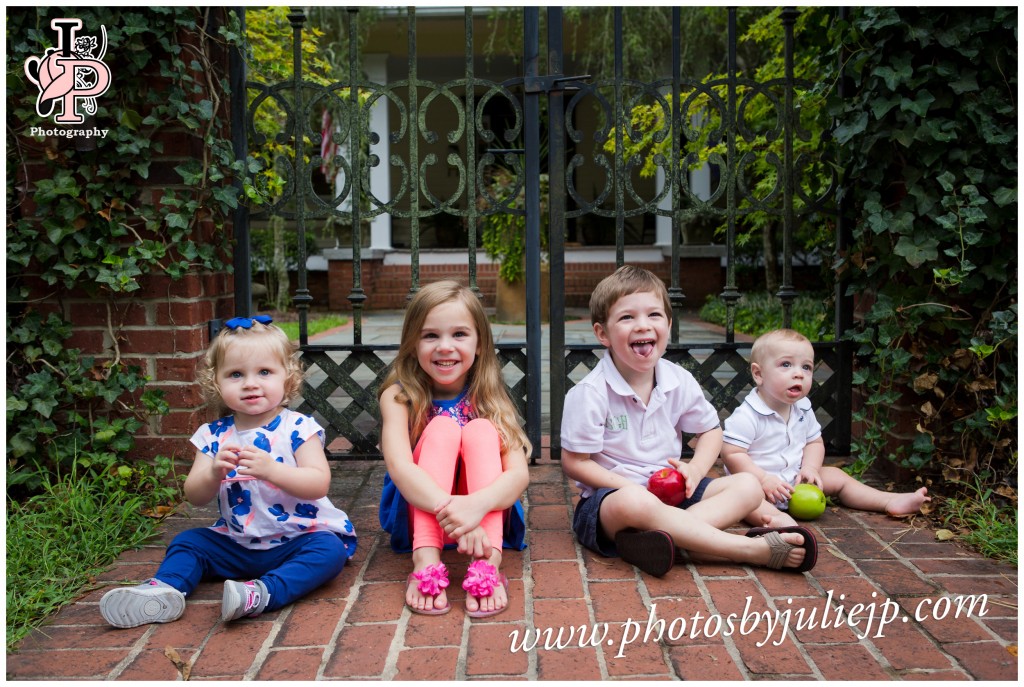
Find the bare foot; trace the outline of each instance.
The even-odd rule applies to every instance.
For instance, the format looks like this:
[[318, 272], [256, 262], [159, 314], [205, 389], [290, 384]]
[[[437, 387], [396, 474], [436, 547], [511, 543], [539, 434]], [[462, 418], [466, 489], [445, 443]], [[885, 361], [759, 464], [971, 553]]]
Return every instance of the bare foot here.
[[783, 527], [790, 527], [798, 525], [797, 521], [787, 513], [781, 511], [778, 515], [771, 517], [765, 526], [774, 528]]
[[918, 491], [896, 494], [886, 504], [885, 511], [888, 515], [895, 516], [909, 515], [918, 513], [923, 503], [930, 501], [931, 499], [927, 494], [927, 487], [921, 487]]
[[[784, 541], [794, 546], [788, 553], [782, 569], [798, 567], [802, 562], [805, 556], [805, 549], [801, 548], [804, 543], [804, 535], [798, 532], [779, 533]], [[748, 559], [749, 563], [763, 566], [767, 564], [771, 558], [771, 551], [767, 541], [762, 537], [754, 537], [750, 539], [754, 546]]]
[[771, 527], [771, 528], [795, 526], [799, 524], [785, 511], [779, 509], [774, 505], [762, 499], [760, 506], [743, 519], [753, 527]]
[[[499, 584], [494, 587], [490, 596], [484, 597], [475, 597], [467, 593], [465, 603], [467, 611], [474, 613], [478, 611], [489, 612], [502, 610], [508, 603], [507, 589], [504, 584]], [[500, 549], [492, 548], [491, 556], [488, 558], [488, 562], [496, 568], [500, 572], [500, 566], [502, 558]]]
[[[419, 581], [414, 577], [410, 577], [406, 593], [406, 602], [411, 608], [428, 612], [432, 610], [445, 608], [448, 604], [446, 593], [443, 589], [436, 596], [425, 594], [419, 591]], [[418, 572], [430, 566], [440, 562], [440, 550], [432, 547], [423, 547], [413, 551], [414, 573]]]

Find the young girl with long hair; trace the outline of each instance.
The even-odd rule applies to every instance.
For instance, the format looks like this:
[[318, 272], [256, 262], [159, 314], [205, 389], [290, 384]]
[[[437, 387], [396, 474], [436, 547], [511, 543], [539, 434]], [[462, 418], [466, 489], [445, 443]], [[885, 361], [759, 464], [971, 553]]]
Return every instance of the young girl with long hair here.
[[442, 549], [451, 545], [473, 558], [461, 587], [466, 591], [466, 613], [471, 617], [487, 617], [501, 612], [508, 606], [508, 582], [499, 572], [503, 547], [524, 549], [525, 524], [519, 499], [529, 481], [527, 458], [531, 446], [519, 423], [516, 409], [505, 388], [488, 321], [478, 296], [455, 281], [440, 281], [423, 287], [410, 302], [404, 320], [399, 351], [381, 388], [379, 399], [382, 419], [381, 447], [387, 469], [380, 510], [381, 525], [391, 534], [393, 550], [412, 551], [413, 571], [409, 576], [405, 602], [413, 613], [444, 614], [451, 609], [445, 590], [449, 583], [447, 567], [441, 560]]
[[137, 586], [114, 588], [100, 599], [100, 613], [109, 624], [122, 628], [176, 620], [185, 610], [185, 599], [203, 579], [224, 579], [221, 614], [223, 621], [256, 616], [289, 604], [337, 576], [356, 549], [356, 535], [348, 516], [327, 499], [331, 472], [324, 453], [325, 432], [312, 418], [285, 407], [298, 394], [303, 376], [295, 344], [265, 315], [229, 319], [210, 345], [198, 378], [207, 398], [228, 414], [199, 428], [190, 440], [197, 452], [183, 489], [188, 502], [202, 506], [217, 497], [220, 519], [210, 527], [185, 530], [173, 539], [155, 576]]

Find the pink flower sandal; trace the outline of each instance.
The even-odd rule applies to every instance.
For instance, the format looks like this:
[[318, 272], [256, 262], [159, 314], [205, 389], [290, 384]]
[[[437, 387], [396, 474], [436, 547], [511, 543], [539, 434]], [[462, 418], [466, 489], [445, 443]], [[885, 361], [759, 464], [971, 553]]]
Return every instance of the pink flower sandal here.
[[[414, 579], [418, 582], [417, 590], [422, 594], [436, 598], [443, 590], [449, 586], [448, 571], [443, 563], [439, 562], [409, 574], [407, 578], [407, 585], [412, 583]], [[406, 606], [414, 613], [425, 615], [440, 615], [448, 613], [451, 609], [450, 603], [441, 608], [434, 608], [427, 610], [415, 608], [406, 602]]]
[[[503, 574], [499, 574], [496, 568], [484, 559], [479, 559], [470, 564], [462, 585], [463, 589], [470, 595], [479, 600], [491, 596], [495, 587], [500, 584], [504, 586], [507, 595], [509, 590], [507, 577]], [[487, 611], [480, 610], [474, 611], [465, 611], [470, 618], [484, 618], [494, 616], [508, 609], [508, 601], [505, 606], [499, 609]]]

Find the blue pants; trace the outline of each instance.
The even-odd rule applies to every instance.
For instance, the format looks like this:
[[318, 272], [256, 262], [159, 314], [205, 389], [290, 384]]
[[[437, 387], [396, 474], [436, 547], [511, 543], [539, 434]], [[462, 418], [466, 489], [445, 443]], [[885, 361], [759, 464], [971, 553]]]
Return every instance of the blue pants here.
[[211, 579], [234, 579], [244, 581], [258, 578], [265, 584], [270, 595], [267, 611], [275, 610], [303, 597], [339, 574], [349, 555], [341, 539], [332, 532], [315, 532], [306, 534], [269, 549], [257, 550], [245, 548], [224, 535], [206, 528], [188, 529], [176, 536], [169, 546], [155, 577], [188, 596], [201, 581]]

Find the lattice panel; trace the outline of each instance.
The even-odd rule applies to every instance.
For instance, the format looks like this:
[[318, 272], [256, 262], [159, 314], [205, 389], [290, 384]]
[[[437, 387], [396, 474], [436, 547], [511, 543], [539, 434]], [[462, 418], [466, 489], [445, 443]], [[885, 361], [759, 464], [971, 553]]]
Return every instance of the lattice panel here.
[[[324, 426], [327, 436], [328, 454], [331, 459], [350, 459], [379, 458], [379, 410], [377, 395], [389, 362], [398, 346], [348, 346], [303, 350], [302, 361], [307, 367], [307, 380], [302, 389], [303, 400], [297, 411], [312, 415]], [[331, 447], [340, 436], [348, 446], [340, 449]]]
[[[310, 347], [303, 350], [302, 360], [307, 369], [307, 379], [301, 391], [302, 402], [295, 410], [312, 416], [325, 428], [328, 457], [332, 460], [379, 459], [380, 419], [378, 400], [379, 388], [399, 346], [365, 346], [330, 346]], [[526, 350], [518, 344], [501, 344], [497, 350], [507, 388], [520, 413], [524, 418], [527, 405]]]
[[[671, 345], [664, 355], [665, 359], [681, 366], [691, 372], [704, 391], [706, 397], [719, 412], [720, 418], [724, 421], [743, 400], [753, 385], [749, 370], [749, 344]], [[812, 388], [809, 396], [822, 429], [827, 452], [836, 453], [836, 426], [832, 419], [838, 416], [839, 377], [837, 373], [839, 355], [834, 344], [815, 344], [816, 366]], [[584, 345], [566, 346], [566, 391], [580, 381], [585, 374], [596, 367], [600, 359], [598, 353], [604, 349]]]

